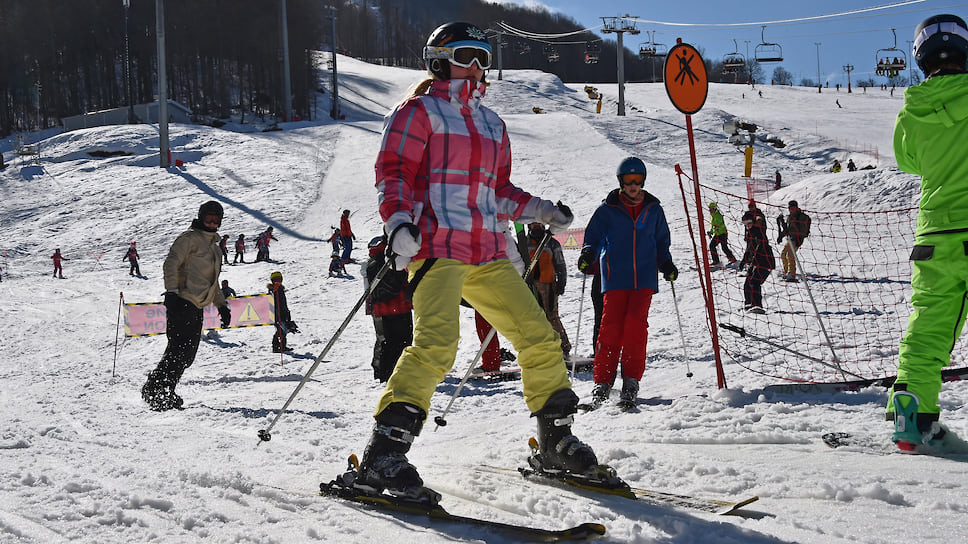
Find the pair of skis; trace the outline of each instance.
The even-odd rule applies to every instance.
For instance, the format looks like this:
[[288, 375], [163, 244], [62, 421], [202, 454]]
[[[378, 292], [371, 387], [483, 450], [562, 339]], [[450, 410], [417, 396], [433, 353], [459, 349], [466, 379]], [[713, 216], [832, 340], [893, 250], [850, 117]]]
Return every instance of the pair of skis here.
[[[320, 484], [320, 495], [335, 497], [379, 509], [426, 516], [431, 520], [471, 525], [489, 529], [522, 540], [547, 542], [588, 540], [605, 534], [607, 528], [597, 523], [584, 523], [568, 528], [557, 530], [500, 522], [494, 520], [456, 515], [449, 512], [439, 504], [440, 494], [431, 490], [422, 498], [414, 499], [373, 492], [352, 485], [358, 473], [358, 464], [356, 456], [352, 455], [349, 460], [349, 470], [331, 482]], [[740, 501], [708, 499], [654, 490], [633, 488], [617, 477], [591, 478], [580, 475], [542, 470], [540, 466], [512, 469], [485, 465], [478, 468], [485, 471], [499, 473], [518, 473], [530, 481], [543, 484], [556, 485], [562, 484], [591, 492], [620, 497], [655, 505], [672, 506], [716, 514], [730, 514], [757, 500], [756, 495]]]
[[591, 539], [605, 534], [606, 530], [603, 525], [596, 523], [586, 523], [560, 530], [547, 529], [501, 522], [495, 520], [457, 515], [449, 512], [439, 504], [440, 494], [428, 489], [422, 498], [412, 498], [400, 497], [380, 492], [373, 492], [353, 486], [359, 468], [355, 453], [349, 457], [349, 470], [330, 483], [320, 483], [320, 495], [330, 496], [380, 509], [417, 515], [423, 515], [431, 520], [469, 525], [488, 529], [521, 540], [547, 542], [570, 541], [582, 541]]

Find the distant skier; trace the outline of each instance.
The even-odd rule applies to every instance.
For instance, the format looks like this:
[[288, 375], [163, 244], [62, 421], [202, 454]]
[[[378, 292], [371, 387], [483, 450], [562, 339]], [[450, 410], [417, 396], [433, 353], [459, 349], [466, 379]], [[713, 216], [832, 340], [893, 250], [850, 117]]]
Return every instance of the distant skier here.
[[327, 241], [331, 244], [332, 248], [332, 253], [341, 254], [343, 246], [342, 247], [341, 232], [339, 228], [334, 228], [333, 233]]
[[719, 211], [717, 202], [709, 202], [708, 207], [710, 214], [711, 227], [708, 233], [711, 237], [709, 248], [711, 258], [713, 266], [717, 266], [721, 263], [719, 257], [716, 247], [720, 246], [728, 261], [727, 266], [733, 266], [736, 260], [728, 244], [728, 233], [722, 213]]
[[333, 252], [331, 256], [331, 262], [329, 266], [329, 277], [343, 277], [348, 275], [346, 271], [344, 263], [341, 256], [338, 252]]
[[228, 257], [228, 249], [227, 245], [229, 236], [227, 235], [223, 235], [220, 240], [219, 247], [223, 257], [223, 264], [229, 264]]
[[68, 258], [62, 256], [60, 248], [56, 248], [54, 253], [51, 257], [54, 264], [54, 268], [53, 277], [57, 278], [64, 279], [62, 265], [62, 261], [69, 260]]
[[139, 256], [136, 247], [136, 242], [131, 242], [125, 255], [122, 259], [123, 263], [126, 259], [129, 263], [129, 275], [134, 276], [141, 276], [139, 264]]
[[762, 284], [769, 277], [770, 273], [775, 267], [775, 258], [767, 237], [765, 215], [746, 212], [749, 214], [743, 216], [743, 222], [746, 227], [746, 238], [747, 246], [740, 264], [740, 270], [745, 266], [749, 267], [743, 288], [744, 292], [744, 309], [752, 313], [763, 314]]
[[259, 235], [256, 242], [257, 252], [256, 262], [263, 261], [268, 262], [270, 261], [269, 248], [270, 242], [278, 239], [273, 236], [273, 227], [269, 226], [264, 232]]
[[292, 318], [287, 302], [284, 285], [282, 285], [283, 277], [282, 273], [278, 271], [273, 271], [270, 276], [271, 283], [267, 286], [270, 294], [273, 296], [275, 324], [275, 333], [272, 340], [272, 352], [279, 353], [292, 351], [292, 348], [288, 346], [286, 341], [288, 333], [299, 333], [298, 328]]
[[235, 255], [233, 260], [233, 264], [240, 262], [241, 264], [245, 264], [244, 258], [245, 248], [245, 234], [240, 234], [235, 243]]
[[228, 298], [236, 296], [236, 291], [229, 286], [228, 280], [222, 280], [221, 285], [221, 290], [224, 298], [228, 299]]
[[351, 257], [351, 252], [353, 248], [353, 242], [356, 238], [352, 231], [349, 220], [350, 214], [350, 209], [344, 209], [340, 221], [340, 230], [341, 240], [343, 247], [342, 259], [344, 263], [354, 262]]
[[796, 252], [810, 234], [811, 218], [800, 209], [796, 200], [789, 200], [789, 214], [784, 221], [782, 215], [778, 217], [777, 222], [780, 231], [776, 243], [782, 243], [784, 236], [788, 240], [781, 252], [781, 261], [783, 268], [783, 280], [793, 282], [797, 282]]
[[563, 354], [566, 360], [570, 359], [570, 354], [572, 346], [558, 314], [558, 299], [565, 291], [567, 276], [566, 264], [560, 243], [551, 237], [540, 255], [534, 255], [538, 245], [546, 232], [544, 225], [539, 222], [533, 222], [528, 226], [529, 259], [536, 259], [537, 263], [529, 280], [537, 295], [539, 303], [544, 310], [547, 318], [559, 336]]

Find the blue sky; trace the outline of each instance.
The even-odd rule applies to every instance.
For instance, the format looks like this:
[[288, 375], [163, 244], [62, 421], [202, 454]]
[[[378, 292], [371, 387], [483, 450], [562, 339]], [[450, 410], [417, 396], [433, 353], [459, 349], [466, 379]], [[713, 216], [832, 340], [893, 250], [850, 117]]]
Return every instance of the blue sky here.
[[[874, 76], [878, 84], [886, 79], [874, 75], [878, 50], [895, 47], [895, 37], [890, 28], [896, 29], [896, 47], [904, 51], [911, 63], [910, 45], [916, 26], [925, 18], [936, 13], [954, 13], [968, 20], [968, 4], [941, 0], [908, 1], [902, 0], [819, 0], [799, 2], [780, 0], [765, 0], [670, 2], [647, 2], [627, 0], [496, 0], [520, 5], [539, 6], [567, 16], [590, 28], [599, 28], [602, 23], [601, 17], [612, 17], [630, 14], [641, 20], [635, 26], [644, 32], [638, 35], [625, 34], [624, 41], [628, 49], [637, 51], [640, 43], [649, 41], [646, 31], [655, 31], [655, 41], [671, 47], [678, 37], [702, 50], [705, 57], [721, 60], [726, 53], [734, 52], [734, 38], [741, 54], [755, 56], [755, 48], [761, 41], [761, 24], [766, 22], [765, 41], [782, 46], [783, 63], [762, 65], [768, 78], [777, 64], [793, 74], [796, 85], [803, 78], [818, 79], [818, 49], [820, 80], [846, 85], [845, 65], [853, 65], [851, 81]], [[792, 21], [832, 14], [842, 14], [835, 17]], [[676, 23], [696, 26], [675, 26], [659, 23]], [[540, 28], [521, 29], [541, 33]], [[881, 55], [897, 56], [893, 51]]]

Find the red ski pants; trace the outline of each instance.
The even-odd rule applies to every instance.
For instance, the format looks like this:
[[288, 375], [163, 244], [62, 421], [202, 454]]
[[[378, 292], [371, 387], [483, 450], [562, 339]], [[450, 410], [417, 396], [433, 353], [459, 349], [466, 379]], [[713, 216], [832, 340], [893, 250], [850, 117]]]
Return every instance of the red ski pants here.
[[594, 383], [612, 384], [616, 377], [619, 361], [622, 366], [622, 376], [640, 380], [645, 368], [648, 325], [648, 315], [654, 290], [648, 288], [640, 290], [614, 290], [604, 293], [604, 306], [594, 365]]
[[[500, 352], [500, 346], [496, 333], [490, 341], [482, 354], [482, 366], [485, 371], [495, 371], [500, 370], [501, 365]], [[476, 330], [479, 338], [482, 342], [491, 330], [492, 326], [475, 309], [475, 320]]]

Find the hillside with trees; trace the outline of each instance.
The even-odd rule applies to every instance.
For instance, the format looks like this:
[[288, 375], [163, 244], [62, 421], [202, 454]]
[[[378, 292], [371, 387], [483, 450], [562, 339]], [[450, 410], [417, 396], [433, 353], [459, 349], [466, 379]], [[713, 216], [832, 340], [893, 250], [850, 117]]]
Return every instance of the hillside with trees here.
[[[0, 136], [57, 126], [63, 117], [157, 100], [157, 48], [155, 2], [134, 0], [127, 9], [119, 0], [87, 0], [81, 3], [52, 0], [0, 0]], [[616, 42], [591, 32], [580, 32], [583, 27], [569, 17], [544, 10], [472, 0], [442, 3], [437, 0], [345, 0], [326, 4], [313, 0], [286, 0], [293, 114], [309, 120], [327, 112], [316, 112], [315, 99], [321, 81], [329, 81], [317, 71], [327, 69], [318, 52], [331, 50], [335, 15], [336, 50], [375, 64], [421, 68], [421, 52], [427, 36], [440, 23], [452, 20], [469, 20], [488, 30], [495, 48], [501, 40], [503, 69], [538, 69], [554, 74], [567, 82], [604, 83], [616, 81]], [[234, 115], [281, 119], [283, 110], [281, 0], [164, 0], [168, 98], [191, 108], [197, 122], [212, 122]], [[638, 59], [639, 43], [645, 41], [644, 35], [625, 35], [625, 76], [627, 82], [661, 80], [662, 57]], [[745, 75], [723, 75], [717, 59], [706, 59], [710, 81], [746, 82]], [[526, 39], [506, 33], [499, 38], [499, 22], [528, 33], [568, 36], [538, 40]], [[588, 48], [594, 48], [599, 62], [585, 62]], [[756, 66], [752, 73], [760, 81], [762, 71]]]

